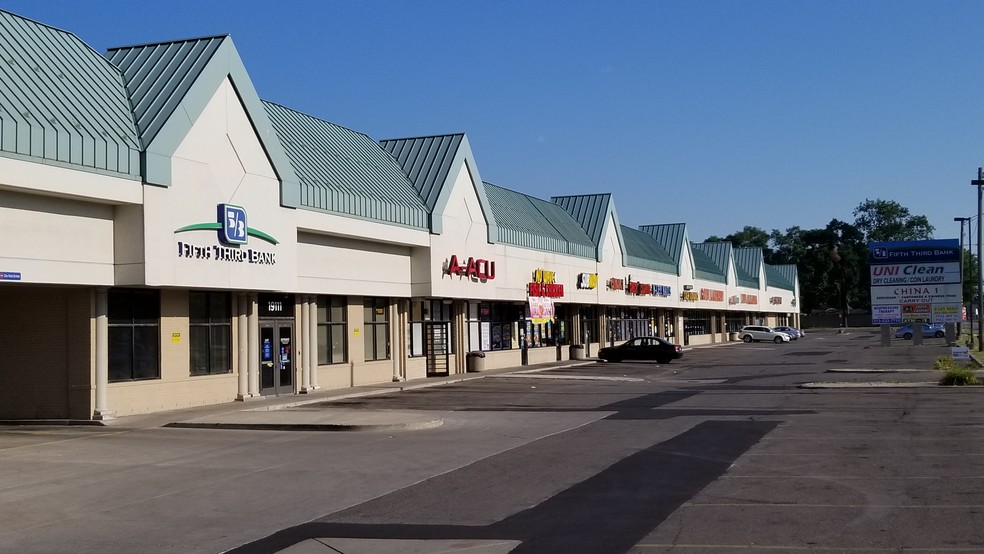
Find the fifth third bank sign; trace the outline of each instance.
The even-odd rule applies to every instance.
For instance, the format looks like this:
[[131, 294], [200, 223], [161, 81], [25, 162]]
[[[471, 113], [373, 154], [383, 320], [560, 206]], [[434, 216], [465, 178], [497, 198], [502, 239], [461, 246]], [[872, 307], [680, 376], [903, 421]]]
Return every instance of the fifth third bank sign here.
[[931, 322], [935, 323], [958, 322], [962, 317], [961, 253], [958, 239], [894, 242], [877, 242], [869, 244], [869, 254], [872, 308], [872, 324], [892, 324], [908, 322]]

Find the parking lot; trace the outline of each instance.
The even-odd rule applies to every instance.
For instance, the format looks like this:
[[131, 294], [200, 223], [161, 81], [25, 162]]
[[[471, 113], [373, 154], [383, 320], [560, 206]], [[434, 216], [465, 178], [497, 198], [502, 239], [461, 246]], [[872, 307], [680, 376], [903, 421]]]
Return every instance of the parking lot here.
[[[302, 411], [408, 412], [440, 418], [443, 425], [428, 428], [344, 433], [170, 428], [126, 424], [107, 428], [0, 428], [0, 487], [0, 550], [23, 552], [275, 552], [279, 551], [422, 552], [471, 550], [485, 552], [787, 552], [832, 550], [965, 552], [981, 550], [984, 497], [981, 389], [883, 386], [817, 389], [803, 386], [824, 381], [890, 385], [933, 382], [932, 361], [948, 351], [941, 340], [917, 347], [900, 339], [887, 348], [878, 346], [878, 334], [869, 331], [818, 333], [788, 344], [740, 343], [686, 350], [682, 359], [669, 364], [600, 362], [481, 375], [473, 380], [303, 406]], [[201, 416], [201, 412], [173, 412], [170, 422]]]

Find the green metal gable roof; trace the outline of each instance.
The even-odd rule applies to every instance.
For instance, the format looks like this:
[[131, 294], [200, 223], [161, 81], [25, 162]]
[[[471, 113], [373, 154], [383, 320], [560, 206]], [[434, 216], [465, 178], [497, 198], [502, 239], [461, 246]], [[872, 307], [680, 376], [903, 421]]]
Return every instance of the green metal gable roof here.
[[682, 223], [669, 224], [646, 225], [638, 227], [640, 230], [654, 237], [660, 245], [664, 248], [671, 258], [676, 266], [675, 274], [680, 275], [680, 268], [684, 246], [688, 244], [686, 228], [686, 224]]
[[429, 210], [433, 210], [446, 183], [459, 147], [464, 137], [463, 133], [438, 136], [384, 140], [380, 141], [382, 148], [391, 154], [401, 166]]
[[497, 228], [497, 236], [494, 241], [532, 249], [568, 254], [580, 257], [596, 259], [596, 249], [594, 244], [581, 227], [561, 206], [485, 182], [484, 187]]
[[647, 233], [625, 226], [621, 226], [621, 236], [623, 237], [627, 266], [653, 270], [664, 273], [676, 275], [677, 266], [668, 253], [656, 239]]
[[140, 148], [125, 88], [119, 71], [74, 35], [0, 10], [0, 155], [139, 180]]
[[611, 209], [611, 194], [602, 194], [552, 197], [551, 201], [561, 206], [577, 221], [588, 236], [599, 247], [601, 239], [607, 224], [607, 219]]
[[627, 263], [622, 227], [619, 223], [611, 193], [599, 194], [552, 197], [550, 201], [565, 209], [583, 229], [595, 246], [597, 254], [596, 261], [601, 261], [607, 226], [609, 219], [613, 221], [616, 234], [616, 239], [623, 252], [623, 263]]
[[767, 264], [764, 266], [764, 270], [766, 281], [766, 287], [773, 287], [792, 291], [794, 288], [793, 284], [786, 279], [776, 267]]
[[428, 229], [429, 211], [396, 160], [366, 135], [264, 100], [263, 104], [266, 109], [300, 183], [300, 207], [318, 210], [421, 229]]
[[730, 260], [730, 254], [731, 244], [722, 242], [713, 242], [709, 243], [691, 243], [691, 252], [694, 262], [694, 277], [723, 283], [727, 283], [728, 264]]
[[125, 77], [142, 145], [150, 144], [197, 80], [208, 63], [217, 52], [227, 36], [216, 36], [179, 41], [113, 48], [108, 50], [107, 55], [110, 61], [122, 71]]
[[485, 191], [466, 134], [451, 134], [434, 136], [382, 140], [379, 144], [398, 162], [431, 213], [430, 230], [436, 234], [443, 234], [443, 217], [458, 175], [465, 168], [487, 224], [487, 240], [493, 243], [498, 232]]
[[242, 106], [271, 165], [281, 183], [281, 205], [297, 208], [299, 201], [299, 182], [231, 39], [227, 35], [188, 40], [115, 48], [109, 51], [110, 60], [121, 68], [137, 121], [142, 152], [141, 171], [145, 183], [167, 186], [171, 185], [171, 158], [219, 88], [228, 80], [235, 89]]
[[733, 248], [737, 282], [738, 285], [753, 288], [758, 288], [761, 274], [761, 269], [763, 262], [763, 253], [761, 248], [751, 248], [744, 247], [740, 248]]
[[765, 264], [766, 286], [779, 288], [795, 292], [796, 289], [795, 284], [798, 278], [797, 267], [795, 264], [789, 264], [773, 265]]

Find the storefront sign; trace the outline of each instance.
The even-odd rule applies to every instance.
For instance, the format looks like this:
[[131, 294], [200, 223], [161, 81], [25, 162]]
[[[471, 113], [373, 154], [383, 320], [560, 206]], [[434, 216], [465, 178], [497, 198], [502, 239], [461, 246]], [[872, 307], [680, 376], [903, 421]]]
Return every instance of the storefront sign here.
[[185, 258], [209, 260], [266, 265], [276, 265], [276, 253], [247, 249], [237, 249], [218, 245], [202, 246], [178, 241], [177, 245], [179, 258]]
[[21, 280], [21, 272], [0, 272], [0, 280], [17, 281]]
[[728, 298], [728, 303], [732, 305], [741, 303], [740, 302], [740, 297], [737, 295], [733, 295]]
[[606, 283], [607, 289], [610, 290], [619, 291], [624, 290], [625, 287], [623, 279], [614, 278], [610, 278]]
[[682, 292], [680, 297], [682, 301], [693, 302], [697, 302], [700, 298], [698, 292], [688, 291]]
[[782, 297], [778, 296], [772, 296], [774, 297], [770, 297], [769, 301], [771, 305], [781, 305], [782, 303]]
[[467, 263], [463, 265], [459, 264], [458, 259], [456, 255], [452, 255], [449, 260], [444, 265], [444, 274], [451, 275], [464, 276], [482, 281], [493, 280], [495, 277], [495, 262], [483, 259], [477, 259], [469, 257]]
[[724, 291], [715, 289], [702, 288], [700, 291], [700, 299], [705, 301], [724, 302]]
[[533, 272], [533, 282], [528, 284], [528, 296], [559, 298], [564, 296], [564, 290], [563, 285], [555, 283], [555, 272], [541, 269], [538, 269]]
[[747, 294], [740, 294], [741, 304], [745, 304], [758, 305], [758, 300], [757, 295]]
[[591, 290], [597, 288], [598, 282], [598, 274], [594, 273], [582, 273], [578, 275], [577, 289], [582, 289]]
[[648, 283], [637, 282], [632, 280], [630, 274], [625, 280], [626, 284], [624, 290], [627, 295], [646, 296], [656, 296], [667, 297], [671, 296], [671, 287], [667, 286]]
[[246, 209], [229, 204], [217, 204], [217, 222], [198, 223], [185, 226], [174, 231], [175, 234], [196, 231], [216, 231], [219, 244], [201, 245], [178, 241], [177, 246], [177, 254], [179, 258], [268, 265], [276, 265], [275, 253], [262, 251], [250, 248], [239, 248], [247, 243], [249, 237], [254, 237], [274, 245], [280, 244], [278, 240], [262, 231], [248, 227]]

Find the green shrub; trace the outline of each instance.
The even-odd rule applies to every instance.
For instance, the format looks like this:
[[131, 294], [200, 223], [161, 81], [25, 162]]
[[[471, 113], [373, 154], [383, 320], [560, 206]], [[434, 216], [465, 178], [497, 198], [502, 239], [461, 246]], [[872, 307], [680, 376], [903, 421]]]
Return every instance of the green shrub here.
[[952, 357], [942, 356], [936, 359], [933, 365], [933, 369], [945, 371], [956, 368], [957, 366], [956, 362], [954, 361]]
[[958, 386], [977, 385], [981, 383], [977, 378], [972, 370], [966, 367], [959, 367], [955, 366], [947, 370], [939, 382], [940, 385], [947, 386]]

